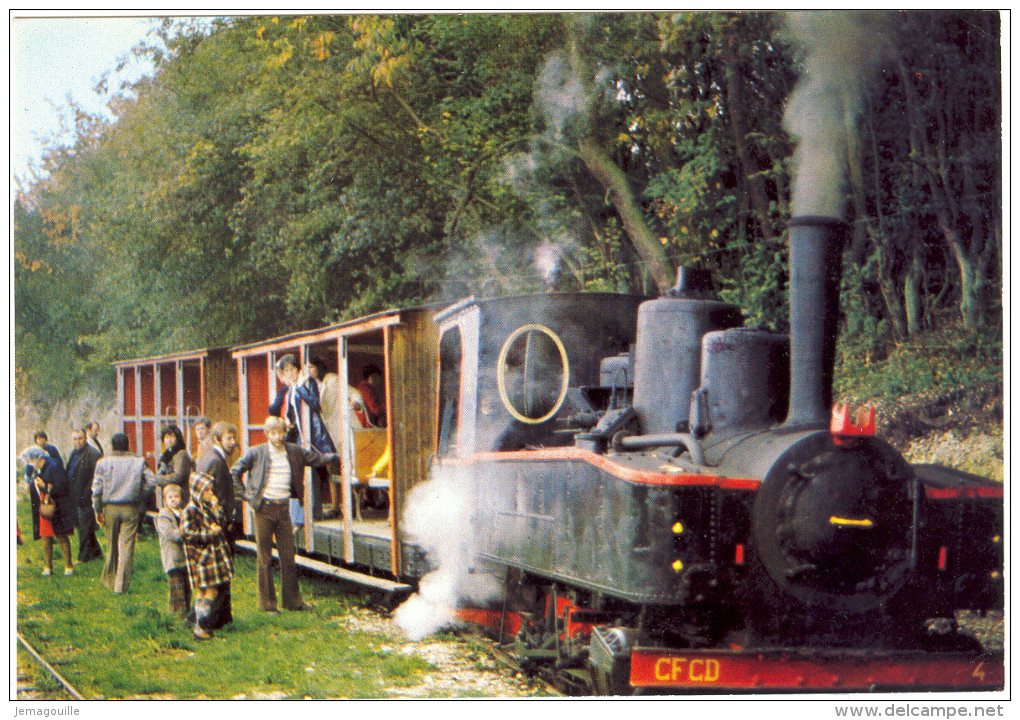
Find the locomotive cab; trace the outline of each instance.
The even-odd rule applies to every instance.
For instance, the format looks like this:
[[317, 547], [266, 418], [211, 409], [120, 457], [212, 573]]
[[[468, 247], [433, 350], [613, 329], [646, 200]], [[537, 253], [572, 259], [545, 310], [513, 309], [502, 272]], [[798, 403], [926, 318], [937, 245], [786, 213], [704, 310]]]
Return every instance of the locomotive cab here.
[[[635, 337], [636, 308], [644, 298], [618, 295], [581, 293], [551, 293], [536, 295], [479, 300], [469, 299], [452, 307], [437, 317], [440, 335], [440, 383], [438, 405], [438, 457], [472, 458], [478, 452], [507, 452], [539, 447], [562, 447], [573, 443], [572, 423], [592, 423], [608, 405], [629, 398], [628, 365], [629, 352]], [[602, 377], [612, 384], [602, 387]]]

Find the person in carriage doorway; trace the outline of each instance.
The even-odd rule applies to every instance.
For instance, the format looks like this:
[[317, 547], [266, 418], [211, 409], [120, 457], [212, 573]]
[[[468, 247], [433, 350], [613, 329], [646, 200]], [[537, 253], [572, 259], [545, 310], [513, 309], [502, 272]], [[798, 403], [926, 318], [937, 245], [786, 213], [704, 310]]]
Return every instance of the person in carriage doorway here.
[[[43, 448], [31, 446], [20, 456], [26, 465], [26, 472], [30, 466], [28, 486], [31, 501], [34, 539], [43, 539], [44, 567], [41, 575], [52, 576], [53, 545], [55, 537], [60, 545], [65, 564], [64, 576], [73, 575], [73, 563], [69, 537], [77, 524], [76, 504], [62, 464]], [[45, 511], [44, 506], [53, 508], [51, 514]]]
[[355, 386], [361, 396], [363, 403], [363, 415], [358, 416], [364, 427], [386, 427], [386, 410], [383, 398], [384, 390], [384, 384], [382, 374], [377, 365], [369, 364], [362, 370], [363, 380]]
[[98, 526], [92, 504], [92, 486], [97, 461], [101, 458], [100, 452], [93, 446], [87, 442], [87, 432], [83, 429], [72, 431], [73, 449], [69, 456], [67, 464], [67, 474], [73, 495], [77, 503], [77, 523], [79, 538], [78, 562], [84, 563], [103, 556], [101, 546], [96, 536]]
[[[228, 462], [238, 444], [238, 432], [235, 425], [222, 421], [212, 425], [209, 435], [210, 444], [208, 448], [198, 460], [196, 471], [212, 478], [213, 492], [222, 511], [224, 522], [223, 533], [231, 559], [235, 551], [235, 540], [242, 535], [240, 520], [234, 523], [235, 513], [235, 498], [233, 484]], [[208, 625], [213, 631], [233, 621], [232, 610], [231, 586], [229, 583], [221, 587], [212, 604]]]
[[[326, 432], [331, 439], [340, 440], [339, 428], [337, 424], [338, 376], [335, 372], [330, 372], [322, 358], [313, 358], [306, 368], [309, 375], [318, 385], [320, 404], [320, 413]], [[317, 469], [319, 483], [320, 497], [324, 500], [328, 495], [332, 508], [323, 514], [324, 519], [335, 519], [342, 516], [342, 485], [340, 476], [332, 476], [323, 469]], [[295, 516], [292, 511], [292, 521]], [[303, 519], [295, 522], [303, 522]]]
[[[329, 464], [337, 465], [339, 458], [335, 453], [323, 454], [314, 448], [304, 448], [285, 441], [287, 434], [286, 420], [277, 416], [266, 417], [264, 429], [268, 442], [248, 450], [231, 469], [235, 498], [240, 497], [247, 501], [255, 511], [255, 525], [257, 576], [260, 609], [272, 613], [278, 613], [272, 566], [272, 549], [275, 538], [281, 569], [282, 607], [289, 610], [303, 610], [309, 607], [301, 597], [296, 569], [294, 536], [289, 510], [290, 498], [302, 499], [304, 492], [304, 471], [306, 467], [320, 467]], [[240, 502], [235, 509], [235, 521], [240, 519]], [[246, 474], [246, 483], [241, 481]]]
[[[296, 356], [288, 353], [277, 361], [275, 368], [277, 376], [283, 386], [268, 409], [268, 414], [284, 419], [288, 423], [286, 442], [299, 445], [304, 440], [321, 453], [328, 454], [336, 453], [336, 449], [322, 416], [319, 387], [311, 365], [307, 366], [304, 372], [300, 370]], [[315, 506], [312, 510], [314, 520], [322, 519], [321, 496], [322, 485], [328, 485], [328, 474], [324, 471], [316, 474], [318, 486], [315, 495]], [[306, 404], [308, 408], [308, 428], [302, 427], [302, 409]]]

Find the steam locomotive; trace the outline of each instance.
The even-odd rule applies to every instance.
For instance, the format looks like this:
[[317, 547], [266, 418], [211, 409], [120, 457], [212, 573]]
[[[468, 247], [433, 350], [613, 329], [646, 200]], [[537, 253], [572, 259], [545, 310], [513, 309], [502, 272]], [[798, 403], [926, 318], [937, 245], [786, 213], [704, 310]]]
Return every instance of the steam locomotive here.
[[[283, 353], [321, 364], [338, 395], [326, 424], [345, 457], [343, 476], [333, 478], [333, 513], [323, 513], [322, 485], [306, 477], [299, 550], [315, 567], [401, 598], [437, 565], [407, 516], [432, 477], [444, 482], [440, 501], [460, 506], [455, 526], [430, 528], [454, 536], [460, 569], [500, 591], [488, 599], [464, 590], [460, 617], [486, 627], [529, 666], [554, 673], [561, 684], [602, 693], [859, 691], [881, 689], [992, 689], [1004, 687], [1004, 655], [989, 653], [957, 627], [956, 612], [1003, 609], [1003, 485], [943, 467], [911, 464], [874, 434], [874, 418], [831, 407], [844, 223], [827, 217], [803, 217], [790, 222], [790, 334], [745, 327], [739, 307], [719, 301], [698, 271], [680, 271], [677, 286], [657, 299], [616, 294], [552, 292], [395, 310], [235, 348], [217, 348], [116, 362], [121, 423], [136, 452], [152, 455], [165, 420], [187, 428], [197, 414], [237, 420], [243, 449], [265, 441], [261, 423], [280, 386], [271, 369]], [[349, 418], [349, 380], [371, 364], [383, 370], [386, 424], [361, 428]], [[366, 490], [380, 500], [362, 508]]]
[[717, 300], [696, 272], [679, 272], [677, 287], [658, 299], [569, 293], [465, 301], [439, 313], [438, 404], [434, 471], [445, 474], [461, 497], [473, 499], [467, 539], [484, 569], [506, 579], [500, 601], [461, 612], [511, 642], [527, 663], [554, 665], [562, 675], [611, 695], [641, 690], [695, 692], [1001, 688], [1004, 682], [1003, 655], [982, 653], [980, 643], [957, 631], [957, 610], [999, 610], [1004, 605], [1002, 485], [936, 465], [913, 466], [874, 433], [874, 416], [831, 407], [844, 223], [830, 218], [806, 217], [791, 221], [790, 335], [742, 326], [740, 308]]

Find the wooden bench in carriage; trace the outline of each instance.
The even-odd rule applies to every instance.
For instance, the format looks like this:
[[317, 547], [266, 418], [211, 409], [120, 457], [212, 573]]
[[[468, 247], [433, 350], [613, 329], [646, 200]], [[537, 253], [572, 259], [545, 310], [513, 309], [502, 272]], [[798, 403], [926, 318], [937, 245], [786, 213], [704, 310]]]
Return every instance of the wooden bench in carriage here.
[[[355, 320], [233, 348], [230, 353], [236, 362], [241, 450], [266, 442], [262, 427], [269, 407], [281, 386], [273, 369], [277, 360], [288, 353], [296, 355], [302, 367], [315, 360], [325, 366], [326, 375], [319, 384], [321, 398], [325, 400], [323, 418], [342, 459], [342, 476], [331, 478], [330, 492], [342, 491], [338, 501], [342, 515], [331, 519], [325, 508], [332, 505], [321, 493], [311, 469], [306, 470], [304, 508], [291, 513], [305, 521], [296, 538], [302, 553], [399, 578], [420, 577], [424, 560], [419, 550], [400, 538], [400, 523], [408, 492], [416, 484], [426, 480], [435, 442], [435, 394], [438, 342], [432, 317], [440, 308], [431, 306], [383, 312]], [[360, 382], [363, 368], [374, 363], [383, 372], [387, 426], [376, 428], [361, 428], [353, 416], [349, 388]], [[363, 504], [367, 489], [374, 489], [379, 503]], [[251, 535], [251, 511], [245, 508], [245, 531]], [[378, 462], [388, 449], [389, 463]]]

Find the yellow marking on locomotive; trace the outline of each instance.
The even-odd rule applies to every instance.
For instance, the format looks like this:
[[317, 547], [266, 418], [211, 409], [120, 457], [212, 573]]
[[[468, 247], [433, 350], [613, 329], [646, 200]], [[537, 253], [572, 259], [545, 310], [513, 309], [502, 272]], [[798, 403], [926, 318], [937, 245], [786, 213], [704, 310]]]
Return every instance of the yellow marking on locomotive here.
[[655, 678], [660, 681], [687, 683], [713, 683], [718, 681], [721, 669], [720, 661], [712, 658], [662, 657], [655, 662], [654, 669]]
[[853, 518], [846, 518], [835, 516], [830, 516], [829, 521], [831, 525], [869, 528], [873, 527], [874, 523], [870, 518], [857, 519]]

